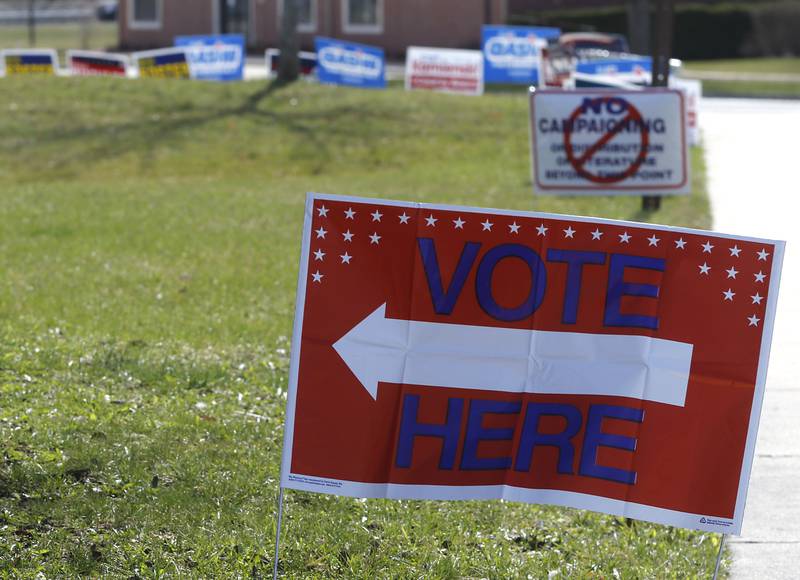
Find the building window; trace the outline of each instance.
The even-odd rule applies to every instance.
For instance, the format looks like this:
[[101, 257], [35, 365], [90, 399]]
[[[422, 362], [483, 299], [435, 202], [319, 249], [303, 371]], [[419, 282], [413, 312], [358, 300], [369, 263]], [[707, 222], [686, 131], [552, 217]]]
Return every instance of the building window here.
[[[312, 33], [317, 31], [317, 0], [294, 0], [297, 8], [297, 31], [300, 32]], [[281, 0], [278, 4], [278, 22], [282, 23], [283, 6], [286, 0]]]
[[383, 32], [383, 0], [343, 0], [342, 21], [342, 28], [345, 33], [364, 34], [379, 34]]
[[128, 0], [128, 24], [130, 29], [160, 29], [162, 25], [162, 0]]

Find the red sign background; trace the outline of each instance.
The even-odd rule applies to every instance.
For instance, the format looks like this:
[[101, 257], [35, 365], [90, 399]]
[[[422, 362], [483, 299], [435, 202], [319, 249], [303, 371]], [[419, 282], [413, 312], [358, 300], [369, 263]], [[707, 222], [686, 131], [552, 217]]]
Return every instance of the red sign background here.
[[[782, 243], [726, 237], [718, 234], [562, 216], [500, 213], [466, 208], [443, 208], [334, 197], [310, 198], [301, 279], [302, 324], [295, 336], [296, 363], [282, 483], [286, 486], [314, 489], [292, 483], [291, 474], [344, 482], [455, 486], [498, 485], [573, 492], [657, 508], [734, 520], [744, 467], [749, 472], [746, 449], [752, 413], [757, 422], [765, 363], [763, 342], [769, 340], [775, 298], [769, 290], [779, 270]], [[467, 325], [602, 334], [642, 335], [689, 343], [694, 347], [684, 407], [622, 397], [526, 394], [381, 383], [374, 401], [332, 346], [384, 302], [388, 318]], [[484, 470], [439, 469], [442, 440], [430, 437], [416, 437], [411, 468], [398, 468], [395, 463], [403, 395], [420, 395], [418, 422], [444, 423], [450, 398], [522, 401], [558, 402], [579, 408], [585, 421], [575, 439], [574, 475], [557, 473], [558, 452], [555, 447], [537, 447], [530, 471]], [[435, 313], [416, 239], [433, 238], [446, 290], [466, 241], [482, 244], [475, 264], [494, 246], [510, 243], [527, 245], [540, 255], [548, 270], [544, 301], [532, 316], [515, 322], [501, 322], [488, 315], [476, 301], [474, 266], [450, 316]], [[658, 330], [604, 326], [609, 264], [584, 266], [576, 324], [562, 322], [567, 264], [545, 261], [550, 248], [625, 254], [665, 259], [665, 272], [627, 268], [625, 282], [659, 285], [659, 299], [624, 296], [621, 311], [659, 317]], [[637, 439], [635, 452], [600, 446], [597, 463], [638, 473], [634, 486], [577, 474], [588, 406], [599, 403], [644, 409], [643, 423], [605, 419], [602, 431]], [[521, 260], [503, 260], [494, 271], [492, 289], [498, 304], [519, 305], [530, 289], [532, 275]], [[478, 457], [514, 457], [518, 446], [523, 413], [486, 415], [483, 426], [516, 428], [512, 441], [481, 441]], [[540, 432], [558, 432], [564, 428], [562, 417], [543, 417]], [[409, 491], [404, 497], [426, 497]], [[357, 493], [319, 488], [331, 493]]]

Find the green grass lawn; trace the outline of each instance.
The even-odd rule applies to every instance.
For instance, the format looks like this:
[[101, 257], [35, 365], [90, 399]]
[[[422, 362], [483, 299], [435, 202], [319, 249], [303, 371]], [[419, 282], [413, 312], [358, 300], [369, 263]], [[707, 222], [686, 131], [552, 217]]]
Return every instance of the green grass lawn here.
[[[710, 96], [768, 97], [783, 98], [800, 98], [800, 80], [760, 80], [756, 78], [736, 80], [709, 79], [703, 80], [703, 93]], [[732, 73], [744, 73], [757, 75], [766, 74], [779, 74], [800, 75], [800, 58], [759, 58], [684, 62], [684, 66], [689, 73], [695, 72]]]
[[786, 82], [733, 81], [709, 80], [703, 80], [703, 92], [705, 96], [714, 97], [768, 98], [782, 98], [795, 99], [800, 98], [800, 83]]
[[[171, 577], [259, 577], [271, 573], [278, 471], [304, 193], [308, 190], [452, 203], [584, 214], [704, 227], [710, 222], [700, 150], [693, 155], [695, 195], [666, 200], [659, 213], [642, 215], [639, 198], [544, 198], [531, 195], [526, 100], [523, 95], [498, 94], [476, 99], [399, 91], [354, 91], [301, 83], [268, 93], [260, 83], [225, 85], [146, 80], [13, 78], [0, 81], [0, 264], [0, 577]], [[703, 575], [712, 568], [719, 537], [574, 510], [499, 502], [361, 501], [288, 491], [281, 570], [289, 577], [442, 577], [681, 577]]]
[[684, 67], [690, 70], [716, 71], [725, 72], [779, 73], [800, 74], [800, 58], [795, 57], [767, 58], [730, 59], [699, 61], [684, 61]]
[[[36, 35], [36, 47], [47, 48], [53, 48], [63, 52], [69, 49], [86, 49], [101, 50], [112, 49], [118, 45], [118, 23], [101, 22], [93, 21], [84, 29], [80, 23], [38, 23], [35, 29]], [[24, 25], [12, 25], [0, 24], [0, 48], [29, 48], [28, 28]]]

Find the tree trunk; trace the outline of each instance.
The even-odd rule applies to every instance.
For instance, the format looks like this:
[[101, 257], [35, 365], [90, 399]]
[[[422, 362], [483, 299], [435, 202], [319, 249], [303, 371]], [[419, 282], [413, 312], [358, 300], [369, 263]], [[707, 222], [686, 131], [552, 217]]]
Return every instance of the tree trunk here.
[[650, 0], [628, 0], [628, 35], [632, 52], [641, 55], [648, 55], [652, 53], [651, 34], [651, 13]]
[[28, 41], [29, 47], [34, 47], [36, 44], [36, 28], [35, 5], [35, 0], [28, 0], [28, 16], [27, 20], [28, 26]]
[[296, 0], [284, 0], [279, 48], [280, 52], [277, 80], [286, 83], [296, 81], [299, 75], [299, 65], [297, 27], [298, 13]]
[[652, 87], [667, 87], [670, 69], [669, 64], [672, 54], [673, 29], [674, 17], [673, 0], [656, 0], [655, 15], [655, 22], [656, 28], [655, 33], [652, 70]]
[[84, 13], [81, 18], [80, 37], [81, 48], [87, 51], [90, 47], [91, 33], [91, 25], [95, 15], [95, 6], [94, 0], [84, 0], [83, 5]]

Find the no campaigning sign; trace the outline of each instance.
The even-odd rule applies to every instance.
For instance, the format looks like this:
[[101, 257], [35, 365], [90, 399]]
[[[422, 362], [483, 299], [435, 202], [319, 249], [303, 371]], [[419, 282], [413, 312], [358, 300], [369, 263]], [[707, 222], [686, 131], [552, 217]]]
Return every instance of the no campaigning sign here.
[[281, 481], [288, 488], [360, 497], [439, 499], [503, 499], [571, 506], [691, 528], [739, 533], [764, 386], [784, 243], [705, 232], [596, 219], [309, 194], [306, 206]]
[[570, 91], [550, 90], [532, 92], [530, 98], [533, 175], [536, 191], [545, 194], [690, 194], [690, 183], [683, 94], [679, 91], [663, 89], [611, 91], [607, 89]]

